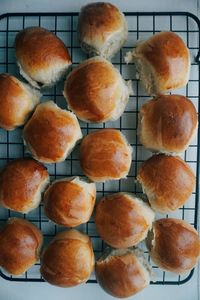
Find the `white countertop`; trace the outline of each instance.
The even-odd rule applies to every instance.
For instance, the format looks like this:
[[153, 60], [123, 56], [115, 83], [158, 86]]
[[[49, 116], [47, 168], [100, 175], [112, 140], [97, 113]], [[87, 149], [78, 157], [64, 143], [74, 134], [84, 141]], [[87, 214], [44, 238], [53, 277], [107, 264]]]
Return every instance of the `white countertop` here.
[[[52, 300], [62, 300], [71, 299], [75, 300], [79, 299], [96, 300], [100, 300], [114, 299], [102, 291], [102, 289], [96, 284], [86, 284], [73, 288], [68, 289], [58, 288], [45, 283], [18, 283], [10, 282], [0, 278], [0, 300], [41, 300], [45, 299]], [[0, 14], [8, 12], [48, 12], [79, 11], [80, 6], [89, 2], [97, 2], [93, 0], [34, 0], [0, 0]], [[199, 270], [196, 268], [195, 272], [191, 280], [186, 284], [179, 286], [150, 286], [144, 290], [144, 291], [129, 299], [140, 300], [161, 300], [166, 300], [170, 299], [179, 300], [199, 300], [199, 288], [198, 288], [200, 280], [199, 275]], [[124, 11], [187, 11], [195, 14], [199, 14], [198, 7], [198, 0], [119, 0], [113, 1], [109, 1], [119, 6]]]

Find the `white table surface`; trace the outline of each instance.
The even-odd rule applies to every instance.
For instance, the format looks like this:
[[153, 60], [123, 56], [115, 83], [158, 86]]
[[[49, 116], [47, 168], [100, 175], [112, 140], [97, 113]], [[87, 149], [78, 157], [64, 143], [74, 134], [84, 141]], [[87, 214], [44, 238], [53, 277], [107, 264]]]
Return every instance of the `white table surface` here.
[[[102, 291], [102, 289], [96, 284], [86, 284], [73, 288], [68, 289], [58, 288], [45, 283], [19, 283], [9, 282], [1, 278], [0, 279], [0, 300], [41, 300], [45, 299], [50, 300], [74, 300], [85, 299], [90, 300], [115, 299]], [[46, 0], [0, 0], [0, 13], [13, 12], [48, 12], [79, 11], [80, 6], [89, 2], [97, 2], [93, 0]], [[140, 293], [128, 299], [141, 300], [167, 300], [171, 299], [176, 300], [200, 300], [199, 281], [200, 283], [199, 273], [199, 269], [196, 268], [195, 272], [191, 280], [187, 283], [181, 286], [150, 286]], [[114, 3], [120, 7], [124, 11], [188, 11], [197, 15], [200, 15], [198, 0], [118, 0], [114, 1], [110, 0], [110, 2]]]

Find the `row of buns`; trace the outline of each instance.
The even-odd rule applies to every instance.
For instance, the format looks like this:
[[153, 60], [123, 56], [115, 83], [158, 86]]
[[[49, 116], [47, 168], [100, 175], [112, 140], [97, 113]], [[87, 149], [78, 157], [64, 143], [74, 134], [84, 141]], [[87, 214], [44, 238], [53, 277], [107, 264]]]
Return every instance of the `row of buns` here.
[[[189, 77], [190, 61], [189, 51], [180, 37], [172, 32], [162, 32], [155, 35], [146, 41], [138, 43], [134, 49], [125, 56], [126, 63], [134, 62], [147, 94], [155, 97], [142, 106], [139, 117], [138, 130], [141, 143], [148, 149], [156, 154], [143, 163], [138, 171], [137, 179], [148, 199], [148, 204], [133, 194], [123, 193], [110, 194], [102, 198], [97, 205], [95, 217], [97, 232], [109, 247], [96, 262], [89, 237], [75, 230], [70, 230], [59, 233], [41, 253], [42, 233], [29, 222], [21, 219], [11, 218], [0, 232], [0, 266], [10, 273], [16, 275], [22, 274], [41, 257], [41, 274], [46, 281], [57, 286], [70, 287], [87, 281], [95, 265], [96, 278], [105, 291], [116, 297], [125, 297], [133, 295], [148, 285], [151, 277], [151, 271], [140, 250], [135, 247], [145, 239], [151, 258], [161, 268], [180, 274], [187, 272], [194, 267], [200, 257], [200, 242], [196, 230], [184, 221], [175, 219], [163, 219], [154, 221], [155, 212], [165, 213], [174, 211], [182, 206], [190, 196], [195, 186], [195, 177], [189, 166], [180, 157], [167, 155], [177, 155], [186, 150], [196, 133], [198, 124], [196, 109], [190, 100], [180, 95], [162, 95], [172, 90], [186, 85]], [[76, 117], [82, 121], [98, 123], [117, 120], [123, 113], [132, 92], [130, 83], [124, 80], [118, 70], [108, 61], [124, 44], [128, 35], [127, 23], [124, 16], [114, 5], [107, 3], [94, 3], [84, 6], [79, 14], [78, 32], [81, 48], [93, 57], [79, 64], [66, 78], [63, 94], [71, 111], [61, 109], [51, 101], [39, 104], [41, 95], [38, 89], [54, 85], [69, 70], [72, 63], [69, 52], [63, 42], [52, 33], [45, 29], [36, 27], [23, 29], [16, 37], [16, 56], [21, 75], [33, 86], [31, 87], [8, 74], [0, 74], [0, 102], [2, 109], [0, 113], [0, 127], [10, 131], [25, 124], [23, 132], [24, 143], [35, 160], [30, 158], [14, 160], [8, 164], [0, 174], [0, 206], [19, 212], [27, 213], [38, 206], [42, 198], [46, 216], [56, 224], [73, 227], [89, 221], [95, 205], [96, 195], [95, 182], [104, 182], [108, 180], [118, 180], [127, 177], [132, 163], [132, 148], [121, 131], [114, 129], [103, 129], [90, 133], [82, 139], [80, 150], [80, 163], [84, 173], [92, 182], [80, 180], [78, 177], [56, 180], [49, 185], [49, 176], [47, 170], [41, 163], [53, 163], [64, 161], [82, 137], [80, 126]]]

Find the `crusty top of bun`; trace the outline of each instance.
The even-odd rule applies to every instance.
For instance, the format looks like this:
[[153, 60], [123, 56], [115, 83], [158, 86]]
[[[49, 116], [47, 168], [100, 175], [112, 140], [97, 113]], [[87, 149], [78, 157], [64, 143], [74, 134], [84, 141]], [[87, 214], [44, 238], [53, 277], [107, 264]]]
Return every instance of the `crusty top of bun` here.
[[31, 118], [27, 123], [24, 128], [23, 134], [25, 142], [33, 155], [36, 159], [42, 162], [47, 163], [59, 162], [64, 160], [76, 143], [82, 136], [79, 124], [75, 115], [68, 111], [64, 110], [60, 108], [52, 101], [48, 101], [37, 106], [36, 110]]
[[155, 85], [157, 85], [157, 91], [158, 93], [178, 88], [186, 85], [188, 81], [190, 66], [190, 55], [189, 51], [184, 42], [179, 35], [173, 32], [161, 32], [154, 35], [145, 41], [138, 44], [135, 51], [135, 56], [143, 59], [143, 64], [147, 64], [151, 69], [155, 76]]
[[79, 31], [80, 39], [91, 46], [95, 45], [99, 49], [103, 46], [103, 42], [107, 41], [113, 33], [118, 32], [124, 27], [125, 20], [124, 16], [117, 7], [110, 3], [96, 2], [98, 3], [91, 3], [87, 5], [82, 8], [79, 17]]
[[94, 57], [83, 62], [70, 73], [65, 84], [64, 93], [67, 99], [69, 106], [81, 120], [93, 122], [105, 122], [111, 119], [117, 119], [123, 111], [128, 100], [129, 93], [128, 89], [119, 72], [111, 63], [104, 59], [99, 57]]
[[198, 120], [197, 119], [197, 113], [194, 104], [187, 98], [181, 95], [162, 95], [147, 102], [141, 107], [140, 114], [139, 132], [141, 143], [147, 148], [156, 152], [169, 153], [178, 153], [182, 152], [187, 149], [188, 146], [193, 137], [196, 132]]
[[96, 196], [96, 188], [94, 183], [88, 183], [84, 181], [79, 179], [77, 176], [73, 178], [62, 178], [64, 179], [54, 181], [51, 185], [46, 191], [44, 197], [44, 209], [47, 216], [53, 221], [58, 224], [71, 227], [77, 226], [88, 221], [92, 213], [94, 207]]
[[[70, 56], [68, 50], [62, 41], [55, 35], [51, 32], [46, 29], [39, 27], [29, 27], [19, 32], [16, 37], [16, 54], [18, 62], [23, 70], [23, 73], [26, 73], [32, 80], [37, 82], [40, 77], [42, 78], [42, 72], [40, 73], [41, 70], [49, 70], [49, 75], [51, 68], [54, 68], [55, 74], [58, 66], [60, 69], [60, 65], [70, 65], [71, 61]], [[45, 84], [45, 82], [38, 82], [40, 84]]]
[[102, 129], [91, 133], [86, 136], [83, 140], [81, 144], [80, 151], [80, 162], [84, 172], [90, 179], [94, 181], [101, 182], [107, 180], [115, 180], [126, 177], [129, 171], [131, 163], [131, 156], [132, 150], [125, 139], [125, 138], [119, 130], [113, 129]]
[[197, 231], [189, 224], [183, 220], [176, 219], [170, 218], [165, 218], [155, 221], [153, 224], [152, 232], [148, 235], [147, 245], [150, 251], [150, 255], [155, 262], [162, 268], [176, 273], [181, 274], [186, 272], [193, 268], [197, 262], [200, 255], [200, 242]]
[[130, 247], [137, 244], [145, 238], [154, 218], [154, 214], [150, 207], [145, 203], [141, 200], [137, 198], [133, 195], [125, 193], [115, 193], [117, 194], [108, 195], [101, 199], [99, 203], [97, 204], [95, 221], [96, 225], [97, 231], [103, 240], [109, 245], [116, 248], [123, 248]]
[[0, 105], [1, 109], [0, 110], [0, 127], [1, 127], [7, 130], [13, 130], [18, 126], [23, 125], [27, 118], [29, 114], [34, 108], [39, 101], [40, 93], [32, 89], [27, 85], [23, 83], [13, 76], [6, 74], [0, 74]]
[[92, 247], [90, 240], [88, 236], [76, 230], [68, 230], [70, 231], [65, 231], [58, 234], [55, 237], [47, 247], [42, 254], [41, 261], [41, 273], [45, 280], [52, 284], [62, 287], [68, 287], [77, 285], [87, 281], [93, 269], [94, 265], [94, 255]]
[[137, 180], [139, 181], [143, 188], [144, 192], [147, 196], [153, 209], [159, 212], [164, 213], [173, 211], [182, 206], [192, 193], [195, 186], [195, 177], [189, 165], [184, 162], [180, 157], [176, 157], [163, 155], [154, 155], [143, 163], [140, 168], [137, 176]]
[[96, 267], [95, 269], [97, 280], [104, 290], [110, 294], [115, 297], [121, 298], [128, 297], [135, 294], [145, 288], [149, 284], [151, 271], [147, 263], [144, 258], [142, 251], [139, 249], [129, 248], [124, 249], [113, 249], [109, 251], [106, 249], [102, 256], [96, 263]]
[[41, 232], [30, 222], [26, 220], [17, 218], [10, 218], [7, 223], [4, 227], [0, 232], [0, 266], [4, 269], [9, 273], [15, 275], [21, 275], [38, 260], [39, 253], [42, 245], [43, 238]]
[[41, 193], [49, 181], [49, 176], [46, 168], [42, 165], [36, 161], [30, 158], [25, 158], [21, 159], [17, 159], [9, 162], [0, 174], [0, 204], [4, 207], [8, 208], [15, 211], [26, 213], [38, 206], [41, 199]]

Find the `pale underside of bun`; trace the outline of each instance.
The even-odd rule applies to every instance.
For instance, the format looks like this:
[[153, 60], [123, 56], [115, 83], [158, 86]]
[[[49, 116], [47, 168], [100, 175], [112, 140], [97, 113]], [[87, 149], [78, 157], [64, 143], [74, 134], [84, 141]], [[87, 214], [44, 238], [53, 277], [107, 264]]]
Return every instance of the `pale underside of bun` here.
[[53, 62], [48, 66], [50, 67], [44, 67], [36, 71], [31, 75], [26, 73], [23, 69], [19, 61], [17, 63], [19, 67], [20, 73], [32, 86], [38, 89], [42, 87], [50, 87], [52, 86], [58, 81], [66, 74], [68, 69], [71, 64], [72, 63], [65, 62], [65, 63], [61, 61], [59, 62], [54, 61], [54, 64]]

